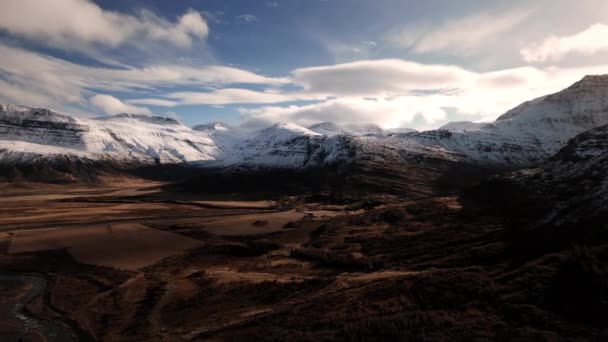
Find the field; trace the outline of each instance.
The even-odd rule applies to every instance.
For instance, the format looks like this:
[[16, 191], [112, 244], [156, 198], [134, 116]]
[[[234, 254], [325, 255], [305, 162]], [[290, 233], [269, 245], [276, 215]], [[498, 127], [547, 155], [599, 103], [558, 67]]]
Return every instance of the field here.
[[[430, 196], [414, 200], [381, 193], [362, 195], [338, 195], [328, 192], [283, 196], [262, 196], [173, 192], [163, 184], [133, 180], [97, 185], [47, 185], [35, 184], [3, 185], [0, 212], [0, 268], [13, 275], [36, 274], [46, 278], [49, 289], [26, 304], [29, 315], [56, 323], [80, 340], [235, 340], [239, 339], [342, 340], [394, 339], [427, 340], [455, 339], [466, 340], [554, 339], [561, 337], [592, 339], [606, 335], [604, 317], [583, 317], [584, 309], [559, 304], [565, 296], [584, 307], [595, 300], [577, 289], [594, 281], [593, 260], [588, 259], [589, 250], [564, 250], [521, 261], [511, 253], [503, 220], [463, 205], [457, 196]], [[27, 333], [33, 339], [45, 339], [45, 334], [27, 330], [9, 314], [12, 306], [33, 285], [26, 281], [4, 280], [0, 297], [0, 337]], [[579, 282], [560, 280], [566, 272]], [[606, 249], [593, 250], [593, 255], [605, 255]]]

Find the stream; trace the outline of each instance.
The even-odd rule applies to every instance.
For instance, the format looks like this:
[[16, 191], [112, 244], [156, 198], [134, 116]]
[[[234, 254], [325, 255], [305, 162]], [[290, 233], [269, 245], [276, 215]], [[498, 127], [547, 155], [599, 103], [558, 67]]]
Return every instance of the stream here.
[[30, 332], [37, 332], [46, 338], [47, 341], [56, 341], [61, 342], [74, 340], [68, 330], [61, 325], [47, 320], [37, 318], [28, 314], [24, 307], [43, 293], [47, 287], [47, 280], [43, 277], [39, 275], [27, 274], [8, 274], [0, 273], [0, 283], [7, 282], [18, 282], [24, 284], [30, 284], [31, 288], [24, 295], [20, 297], [18, 302], [6, 307], [0, 307], [0, 310], [7, 310], [6, 315], [22, 322], [22, 328], [18, 334], [14, 341], [20, 341], [23, 336]]

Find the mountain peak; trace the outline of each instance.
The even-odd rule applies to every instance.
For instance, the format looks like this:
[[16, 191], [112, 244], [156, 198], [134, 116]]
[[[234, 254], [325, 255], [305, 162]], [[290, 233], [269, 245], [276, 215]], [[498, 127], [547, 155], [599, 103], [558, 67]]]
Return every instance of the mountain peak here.
[[79, 121], [68, 115], [57, 112], [49, 109], [41, 108], [36, 108], [5, 104], [0, 104], [0, 115], [17, 121], [25, 120], [42, 121], [60, 123], [75, 123]]
[[332, 122], [319, 122], [321, 123], [314, 124], [308, 127], [308, 129], [321, 134], [330, 136], [337, 135], [353, 135], [357, 136], [364, 135], [385, 134], [384, 130], [378, 125], [373, 123], [352, 124], [347, 124], [343, 126], [340, 126]]
[[318, 133], [314, 132], [303, 126], [290, 122], [280, 122], [282, 123], [277, 123], [269, 127], [269, 128], [273, 129], [277, 129], [295, 131], [308, 134], [311, 135], [318, 135]]
[[121, 113], [113, 116], [101, 117], [95, 118], [95, 120], [104, 121], [115, 121], [123, 119], [133, 119], [149, 123], [160, 125], [168, 124], [169, 125], [182, 125], [179, 121], [175, 119], [167, 117], [155, 116], [144, 114]]
[[372, 123], [364, 123], [360, 124], [351, 124], [345, 125], [345, 128], [350, 134], [355, 135], [363, 135], [378, 134], [382, 134], [385, 132], [384, 131], [381, 127], [376, 124]]
[[604, 92], [608, 91], [608, 75], [587, 75], [583, 77], [583, 78], [557, 94], [565, 92], [580, 91], [590, 91], [597, 92], [599, 91]]
[[605, 75], [587, 75], [582, 78], [578, 83], [601, 83], [608, 84], [608, 74], [603, 74]]
[[[514, 119], [527, 121], [532, 120], [544, 120], [545, 122], [570, 121], [576, 120], [579, 123], [586, 121], [593, 121], [593, 126], [601, 124], [608, 115], [608, 75], [587, 75], [577, 82], [561, 91], [526, 102], [508, 111], [497, 119], [496, 123]], [[572, 118], [574, 113], [577, 113], [576, 118]], [[583, 116], [587, 116], [587, 119], [582, 119]], [[596, 119], [602, 121], [596, 123]]]
[[300, 135], [315, 136], [320, 134], [300, 125], [294, 123], [288, 122], [284, 122], [280, 123], [277, 123], [269, 127], [259, 131], [259, 135], [269, 135], [287, 137], [285, 136]]
[[216, 121], [214, 122], [209, 122], [204, 124], [200, 124], [193, 127], [193, 130], [198, 131], [205, 131], [210, 132], [208, 131], [219, 132], [226, 132], [231, 130], [231, 129], [228, 124], [225, 123], [220, 121]]
[[478, 123], [470, 121], [453, 121], [444, 125], [439, 128], [441, 130], [447, 130], [453, 132], [464, 132], [470, 130], [474, 130], [479, 129], [487, 124], [488, 123]]
[[308, 129], [321, 134], [329, 136], [344, 134], [347, 132], [342, 128], [332, 122], [321, 122], [308, 126]]
[[327, 121], [325, 122], [321, 122], [308, 126], [309, 129], [314, 130], [315, 128], [334, 129], [339, 129], [338, 125], [332, 122]]

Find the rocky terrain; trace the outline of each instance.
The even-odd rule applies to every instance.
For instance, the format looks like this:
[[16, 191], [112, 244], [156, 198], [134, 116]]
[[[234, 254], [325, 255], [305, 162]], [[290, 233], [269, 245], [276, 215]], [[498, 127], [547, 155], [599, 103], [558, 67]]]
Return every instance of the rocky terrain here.
[[[570, 140], [566, 146], [548, 160], [533, 168], [524, 169], [498, 176], [483, 183], [479, 189], [494, 193], [498, 192], [505, 194], [494, 200], [495, 205], [508, 207], [538, 218], [540, 224], [567, 225], [573, 225], [580, 224], [586, 220], [590, 221], [605, 217], [608, 206], [608, 126], [602, 126], [581, 134]], [[488, 201], [493, 196], [488, 193], [486, 196]]]
[[608, 126], [602, 126], [581, 134], [569, 141], [567, 145], [550, 159], [535, 167], [520, 170], [494, 177], [473, 188], [466, 191], [464, 198], [484, 207], [486, 211], [502, 216], [509, 221], [513, 248], [517, 249], [521, 255], [535, 255], [558, 250], [573, 244], [578, 244], [594, 246], [604, 244], [608, 236], [608, 147]]

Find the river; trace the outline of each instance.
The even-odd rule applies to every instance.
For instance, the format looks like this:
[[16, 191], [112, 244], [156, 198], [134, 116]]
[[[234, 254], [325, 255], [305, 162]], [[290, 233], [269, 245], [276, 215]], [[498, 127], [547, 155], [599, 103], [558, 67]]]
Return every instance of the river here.
[[59, 324], [29, 315], [25, 309], [26, 305], [31, 302], [39, 296], [43, 294], [48, 285], [47, 279], [39, 275], [29, 274], [8, 274], [0, 273], [0, 283], [12, 283], [17, 282], [23, 284], [30, 284], [31, 288], [24, 295], [20, 297], [18, 302], [6, 307], [0, 306], [0, 309], [9, 311], [2, 316], [9, 316], [22, 322], [22, 329], [16, 335], [15, 341], [20, 341], [22, 336], [31, 332], [36, 332], [45, 337], [47, 341], [55, 341], [59, 342], [70, 341], [74, 341], [73, 337], [66, 328]]

